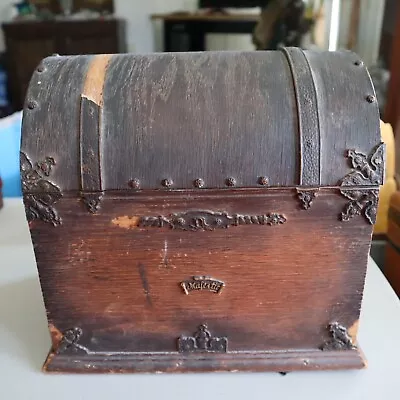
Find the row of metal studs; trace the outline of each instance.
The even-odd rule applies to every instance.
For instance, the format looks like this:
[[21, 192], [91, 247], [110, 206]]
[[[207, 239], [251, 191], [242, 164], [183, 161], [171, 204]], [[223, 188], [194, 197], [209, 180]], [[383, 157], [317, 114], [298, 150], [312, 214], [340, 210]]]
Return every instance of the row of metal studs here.
[[[128, 183], [131, 188], [135, 189], [139, 189], [140, 187], [140, 180], [136, 178], [132, 179], [131, 179]], [[225, 181], [225, 185], [228, 187], [232, 187], [236, 186], [237, 182], [235, 178], [231, 177], [227, 177]], [[202, 188], [205, 186], [205, 182], [202, 178], [198, 178], [193, 181], [193, 186], [197, 188]], [[268, 186], [269, 182], [268, 178], [264, 176], [260, 176], [257, 181], [259, 185], [264, 186]], [[174, 183], [172, 179], [164, 179], [160, 182], [162, 186], [168, 188], [172, 187]]]

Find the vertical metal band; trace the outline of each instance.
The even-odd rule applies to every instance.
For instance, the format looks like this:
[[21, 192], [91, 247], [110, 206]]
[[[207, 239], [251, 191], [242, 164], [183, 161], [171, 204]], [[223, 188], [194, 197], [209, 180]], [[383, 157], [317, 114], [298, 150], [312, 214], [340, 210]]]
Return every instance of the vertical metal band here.
[[87, 73], [83, 91], [81, 98], [80, 113], [79, 147], [80, 163], [80, 181], [81, 195], [83, 200], [90, 212], [96, 212], [100, 206], [101, 195], [103, 190], [101, 159], [101, 136], [103, 96], [103, 91], [105, 76], [108, 64], [111, 57], [110, 55], [98, 55], [93, 57]]
[[320, 146], [320, 125], [319, 120], [316, 90], [310, 66], [304, 53], [301, 49], [295, 48], [283, 48], [282, 51], [288, 62], [292, 75], [298, 115], [300, 152], [300, 174], [299, 185], [304, 186], [319, 186], [321, 183]]
[[101, 108], [94, 102], [86, 97], [81, 97], [80, 120], [80, 183], [81, 191], [86, 192], [102, 191], [101, 167], [100, 162], [100, 124]]
[[81, 98], [80, 119], [80, 152], [80, 181], [81, 191], [85, 192], [102, 191], [101, 164], [101, 119], [103, 100], [103, 90], [106, 71], [111, 55], [97, 55], [92, 57], [87, 73]]

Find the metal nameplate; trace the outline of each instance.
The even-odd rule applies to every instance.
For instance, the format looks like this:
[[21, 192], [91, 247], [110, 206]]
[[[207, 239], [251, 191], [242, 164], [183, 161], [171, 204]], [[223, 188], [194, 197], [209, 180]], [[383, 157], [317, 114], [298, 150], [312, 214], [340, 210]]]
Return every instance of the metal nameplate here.
[[182, 282], [180, 284], [184, 291], [188, 295], [192, 291], [208, 291], [219, 294], [222, 290], [225, 284], [221, 281], [208, 276], [193, 276], [193, 278]]

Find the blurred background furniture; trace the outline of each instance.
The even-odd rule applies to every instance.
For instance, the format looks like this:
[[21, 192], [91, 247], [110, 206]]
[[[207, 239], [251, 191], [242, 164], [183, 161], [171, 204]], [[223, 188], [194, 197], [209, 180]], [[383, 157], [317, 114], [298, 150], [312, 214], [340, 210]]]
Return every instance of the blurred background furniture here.
[[125, 36], [125, 24], [123, 20], [115, 18], [108, 18], [104, 19], [80, 20], [32, 21], [16, 21], [3, 24], [3, 28], [7, 50], [10, 95], [13, 107], [16, 111], [22, 109], [27, 87], [33, 71], [42, 59], [54, 53], [58, 53], [63, 55], [107, 53], [120, 53], [126, 51]]
[[206, 14], [196, 13], [192, 14], [188, 13], [172, 13], [170, 14], [155, 14], [151, 16], [151, 20], [161, 20], [163, 24], [164, 38], [163, 51], [167, 52], [176, 51], [202, 51], [206, 50], [206, 35], [210, 33], [219, 33], [240, 34], [244, 33], [251, 34], [255, 27], [259, 18], [258, 14], [236, 14], [212, 13]]

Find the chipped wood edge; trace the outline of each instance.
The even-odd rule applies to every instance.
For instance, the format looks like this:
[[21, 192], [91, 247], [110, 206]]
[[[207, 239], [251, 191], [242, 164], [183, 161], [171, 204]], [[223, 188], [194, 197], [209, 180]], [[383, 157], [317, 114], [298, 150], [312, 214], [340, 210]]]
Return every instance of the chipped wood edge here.
[[44, 363], [42, 367], [42, 371], [44, 372], [48, 372], [49, 370], [49, 365], [52, 363], [55, 356], [55, 354], [53, 350], [50, 350]]
[[357, 319], [348, 329], [347, 331], [352, 340], [352, 343], [355, 345], [357, 345], [357, 337], [359, 325], [359, 320]]
[[84, 97], [98, 105], [101, 108], [103, 104], [103, 93], [106, 71], [112, 56], [111, 54], [105, 54], [103, 55], [97, 55], [93, 56], [89, 66], [84, 85], [81, 97]]
[[111, 223], [121, 228], [128, 229], [132, 229], [139, 226], [140, 218], [139, 216], [131, 216], [133, 217], [125, 216], [121, 216], [115, 218], [111, 220]]
[[56, 354], [55, 354], [54, 350], [62, 339], [63, 335], [61, 331], [52, 324], [50, 323], [49, 322], [48, 327], [50, 333], [51, 341], [52, 344], [50, 350], [42, 367], [42, 372], [47, 372], [50, 364], [51, 364]]
[[51, 338], [52, 346], [53, 349], [57, 347], [58, 343], [61, 341], [63, 337], [63, 333], [57, 328], [52, 324], [50, 323], [49, 322], [48, 326], [50, 333]]

